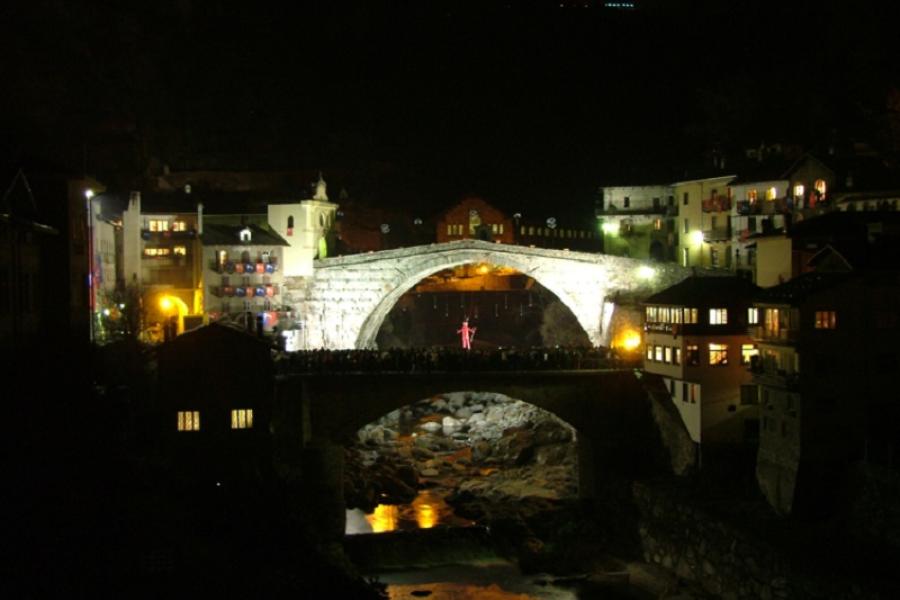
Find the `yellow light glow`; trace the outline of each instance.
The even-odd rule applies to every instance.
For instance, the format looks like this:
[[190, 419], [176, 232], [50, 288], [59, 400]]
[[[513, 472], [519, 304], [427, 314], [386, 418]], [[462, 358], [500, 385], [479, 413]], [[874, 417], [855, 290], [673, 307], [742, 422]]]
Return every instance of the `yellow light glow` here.
[[691, 232], [690, 237], [691, 242], [695, 245], [701, 245], [704, 240], [703, 232], [699, 230], [694, 230], [696, 231]]
[[438, 513], [434, 506], [429, 502], [427, 497], [418, 496], [413, 503], [413, 507], [415, 511], [416, 521], [420, 528], [425, 529], [432, 528], [437, 524], [438, 518]]
[[627, 351], [632, 351], [638, 348], [641, 343], [641, 335], [638, 331], [632, 330], [625, 330], [618, 338], [614, 346], [621, 348]]
[[642, 279], [646, 280], [651, 279], [655, 276], [656, 272], [654, 268], [644, 265], [638, 268], [637, 272], [637, 276]]
[[620, 226], [618, 222], [604, 222], [601, 227], [604, 233], [611, 235], [617, 235], [620, 230]]
[[164, 311], [170, 311], [173, 305], [171, 298], [167, 296], [161, 297], [159, 302], [160, 308]]
[[477, 273], [481, 275], [487, 274], [488, 273], [490, 269], [487, 265], [480, 265], [477, 269]]
[[374, 533], [377, 533], [396, 530], [399, 514], [397, 505], [381, 505], [377, 505], [373, 513], [365, 516], [366, 519], [372, 527]]

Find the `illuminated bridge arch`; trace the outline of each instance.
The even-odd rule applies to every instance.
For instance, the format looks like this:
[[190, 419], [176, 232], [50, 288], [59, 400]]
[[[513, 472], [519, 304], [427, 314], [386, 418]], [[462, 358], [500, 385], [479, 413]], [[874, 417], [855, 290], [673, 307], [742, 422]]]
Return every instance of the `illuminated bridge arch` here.
[[375, 347], [375, 339], [384, 319], [401, 296], [423, 279], [439, 271], [461, 265], [485, 263], [512, 268], [534, 279], [558, 297], [571, 311], [594, 345], [608, 345], [608, 327], [614, 307], [612, 299], [619, 294], [635, 297], [643, 297], [680, 281], [690, 274], [690, 270], [671, 264], [663, 264], [606, 255], [498, 244], [476, 240], [464, 240], [326, 259], [316, 261], [313, 277], [287, 278], [285, 302], [294, 307], [303, 323], [302, 345], [307, 348], [345, 349]]

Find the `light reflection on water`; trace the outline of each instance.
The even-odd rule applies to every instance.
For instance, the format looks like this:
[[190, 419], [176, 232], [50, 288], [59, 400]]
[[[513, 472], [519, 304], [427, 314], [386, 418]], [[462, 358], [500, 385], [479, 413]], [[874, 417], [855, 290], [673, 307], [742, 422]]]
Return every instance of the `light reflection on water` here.
[[[365, 520], [368, 524], [368, 528], [360, 527], [359, 518], [352, 518], [348, 513], [348, 534], [369, 532], [377, 533], [401, 530], [428, 529], [439, 525], [452, 526], [472, 526], [474, 522], [455, 515], [452, 508], [445, 502], [443, 496], [432, 490], [421, 490], [411, 504], [401, 505], [378, 505], [372, 513], [365, 515]], [[354, 522], [354, 528], [351, 532], [350, 522]]]

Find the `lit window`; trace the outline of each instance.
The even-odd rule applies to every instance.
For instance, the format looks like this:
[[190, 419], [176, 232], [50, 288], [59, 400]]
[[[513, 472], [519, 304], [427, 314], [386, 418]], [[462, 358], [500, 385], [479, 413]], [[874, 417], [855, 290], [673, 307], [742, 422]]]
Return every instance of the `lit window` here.
[[778, 196], [777, 188], [775, 187], [771, 187], [766, 190], [766, 200], [770, 201], [775, 200]]
[[178, 411], [177, 416], [177, 427], [178, 431], [200, 431], [200, 420], [199, 411]]
[[710, 308], [709, 311], [709, 325], [722, 325], [727, 324], [727, 309], [721, 308]]
[[698, 345], [688, 345], [686, 348], [686, 354], [687, 364], [690, 366], [698, 366], [700, 363], [699, 357], [700, 357]]
[[682, 364], [681, 363], [681, 357], [682, 351], [680, 347], [675, 347], [674, 349], [673, 364], [678, 365]]
[[657, 218], [654, 222], [654, 229], [658, 231], [662, 229], [662, 219]]
[[447, 235], [452, 235], [453, 233], [452, 229], [452, 225], [448, 224], [447, 227]]
[[664, 362], [668, 363], [672, 363], [672, 348], [667, 346], [665, 347], [664, 348]]
[[231, 412], [231, 429], [248, 429], [253, 427], [253, 409], [233, 409]]
[[765, 331], [768, 336], [778, 336], [781, 328], [779, 310], [775, 308], [767, 308], [764, 312], [764, 325]]
[[697, 390], [699, 386], [696, 384], [690, 384], [690, 403], [696, 403], [697, 391]]
[[759, 324], [759, 312], [758, 308], [754, 307], [750, 307], [748, 310], [748, 324]]
[[825, 181], [821, 179], [815, 181], [814, 187], [816, 192], [819, 196], [819, 200], [825, 199], [826, 195], [827, 186]]
[[710, 366], [725, 366], [728, 364], [727, 351], [727, 344], [710, 343], [708, 346], [709, 350], [709, 362]]
[[656, 347], [655, 345], [655, 360], [658, 362], [663, 362], [663, 346], [661, 346], [657, 345]]
[[646, 359], [652, 361], [653, 359], [653, 345], [648, 344], [646, 348]]
[[504, 235], [504, 224], [502, 223], [501, 222], [498, 226], [498, 233], [502, 235], [503, 233]]
[[647, 322], [657, 322], [658, 314], [658, 307], [652, 306], [647, 306], [646, 309], [646, 318]]
[[181, 232], [187, 231], [186, 230], [186, 222], [182, 221], [174, 221], [172, 227], [172, 231]]
[[161, 232], [168, 231], [169, 225], [167, 220], [150, 220], [150, 232]]
[[794, 187], [794, 197], [797, 198], [803, 198], [805, 190], [805, 186], [802, 184], [796, 184]]
[[743, 344], [741, 348], [742, 353], [741, 364], [746, 365], [750, 364], [752, 356], [759, 356], [759, 351], [754, 345], [750, 344]]
[[698, 321], [698, 308], [684, 308], [684, 324], [696, 324]]
[[144, 255], [150, 257], [155, 257], [166, 256], [171, 253], [171, 249], [164, 247], [149, 247], [144, 249]]
[[752, 189], [747, 191], [747, 200], [752, 203], [756, 202], [758, 199], [758, 193], [757, 189]]
[[836, 329], [836, 311], [815, 311], [815, 329]]
[[175, 246], [173, 249], [173, 254], [176, 255], [185, 256], [186, 254], [186, 247], [184, 246]]

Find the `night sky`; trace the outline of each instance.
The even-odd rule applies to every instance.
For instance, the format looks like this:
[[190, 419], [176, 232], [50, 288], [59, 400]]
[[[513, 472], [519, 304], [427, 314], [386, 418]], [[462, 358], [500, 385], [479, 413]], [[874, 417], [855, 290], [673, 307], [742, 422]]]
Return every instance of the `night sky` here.
[[506, 208], [592, 203], [599, 184], [668, 179], [716, 148], [730, 157], [762, 141], [788, 141], [813, 149], [838, 140], [862, 139], [885, 147], [888, 91], [900, 82], [890, 19], [860, 2], [826, 10], [820, 3], [753, 3], [753, 8], [733, 8], [734, 2], [645, 2], [638, 12], [560, 8], [551, 2], [481, 3], [477, 11], [468, 4], [430, 2], [410, 13], [340, 5], [327, 10], [246, 8], [238, 13], [221, 3], [194, 3], [184, 0], [128, 9], [113, 3], [23, 2], [2, 7], [0, 155], [5, 165], [37, 158], [96, 175], [120, 187], [138, 186], [144, 173], [155, 168], [318, 169], [339, 173], [352, 195], [381, 206], [441, 208], [464, 193], [478, 193]]

